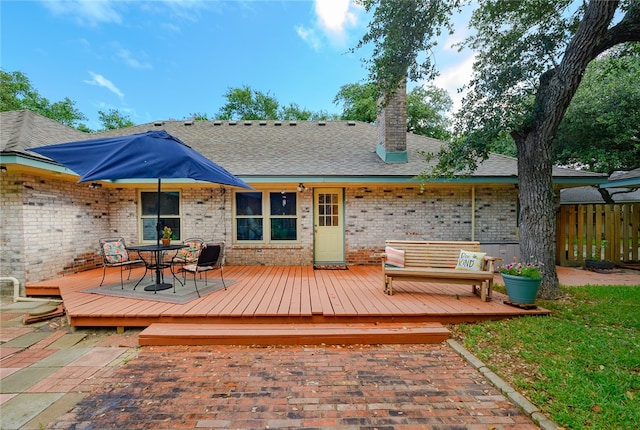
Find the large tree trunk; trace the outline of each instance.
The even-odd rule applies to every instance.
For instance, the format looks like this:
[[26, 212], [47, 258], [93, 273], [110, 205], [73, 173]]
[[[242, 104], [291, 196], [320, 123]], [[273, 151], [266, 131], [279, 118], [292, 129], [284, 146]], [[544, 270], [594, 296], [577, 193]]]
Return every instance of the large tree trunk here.
[[536, 95], [532, 122], [512, 132], [518, 151], [518, 166], [520, 214], [520, 255], [523, 262], [542, 262], [544, 273], [541, 288], [539, 293], [540, 297], [552, 299], [561, 295], [555, 265], [555, 244], [556, 217], [553, 190], [552, 163], [552, 141], [569, 104], [579, 85], [583, 74], [588, 64], [597, 54], [601, 46], [609, 41], [607, 31], [618, 5], [618, 1], [592, 0], [588, 5], [583, 19], [569, 44], [559, 65], [541, 76], [539, 89]]
[[552, 180], [551, 141], [542, 134], [533, 131], [524, 136], [516, 137], [516, 144], [518, 151], [519, 202], [520, 236], [520, 261], [525, 262], [539, 262], [543, 264], [543, 281], [538, 295], [545, 298], [557, 298], [560, 294], [559, 282], [555, 268], [556, 245], [555, 241], [556, 225], [556, 215]]

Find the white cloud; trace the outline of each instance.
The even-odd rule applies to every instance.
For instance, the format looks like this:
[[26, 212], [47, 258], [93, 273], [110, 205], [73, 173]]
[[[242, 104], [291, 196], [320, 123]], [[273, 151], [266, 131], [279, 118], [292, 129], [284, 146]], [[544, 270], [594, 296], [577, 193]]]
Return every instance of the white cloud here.
[[103, 87], [107, 89], [118, 96], [118, 97], [123, 98], [125, 94], [121, 92], [111, 81], [107, 79], [103, 76], [99, 74], [89, 71], [89, 73], [93, 79], [82, 81], [88, 84]]
[[348, 30], [358, 27], [360, 14], [364, 12], [364, 8], [354, 3], [354, 0], [315, 0], [314, 12], [316, 16], [316, 20], [311, 26], [311, 28], [303, 26], [297, 26], [296, 31], [299, 37], [309, 44], [313, 49], [317, 50], [321, 47], [322, 35], [333, 44], [342, 47], [346, 42], [348, 37]]
[[466, 92], [458, 92], [459, 89], [470, 81], [473, 73], [473, 64], [475, 60], [475, 55], [469, 54], [466, 58], [461, 56], [463, 55], [459, 53], [460, 59], [457, 63], [453, 64], [442, 70], [439, 76], [435, 78], [433, 83], [438, 87], [443, 88], [448, 92], [452, 99], [454, 112], [460, 109], [462, 100]]
[[94, 26], [101, 23], [113, 23], [120, 24], [122, 21], [122, 17], [115, 7], [116, 2], [108, 0], [93, 1], [73, 0], [45, 0], [41, 3], [55, 15], [69, 15], [75, 18], [78, 23], [82, 25]]
[[301, 39], [311, 46], [315, 50], [319, 50], [321, 43], [314, 29], [310, 28], [306, 28], [300, 25], [295, 28], [296, 32]]
[[122, 60], [130, 67], [136, 69], [151, 69], [153, 68], [151, 64], [146, 62], [142, 62], [140, 57], [143, 57], [144, 55], [135, 56], [127, 49], [121, 47], [116, 49], [116, 55]]
[[346, 25], [355, 25], [357, 22], [357, 17], [351, 10], [351, 0], [315, 0], [315, 11], [321, 26], [326, 32], [340, 37], [344, 32]]

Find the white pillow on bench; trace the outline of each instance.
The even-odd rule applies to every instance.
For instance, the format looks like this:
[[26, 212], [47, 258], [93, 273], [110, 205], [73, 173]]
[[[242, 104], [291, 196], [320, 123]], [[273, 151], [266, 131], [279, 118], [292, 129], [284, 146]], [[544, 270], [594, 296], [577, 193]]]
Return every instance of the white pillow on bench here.
[[481, 271], [483, 267], [484, 258], [486, 254], [485, 252], [473, 252], [461, 250], [459, 258], [455, 269], [462, 270]]
[[405, 268], [405, 251], [388, 246], [386, 246], [385, 249], [386, 259], [385, 263], [387, 266]]

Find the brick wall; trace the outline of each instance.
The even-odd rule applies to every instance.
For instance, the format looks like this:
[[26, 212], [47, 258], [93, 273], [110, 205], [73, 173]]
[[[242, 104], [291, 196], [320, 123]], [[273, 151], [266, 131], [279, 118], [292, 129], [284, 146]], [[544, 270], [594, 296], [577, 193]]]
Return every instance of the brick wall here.
[[24, 229], [22, 205], [22, 187], [20, 176], [13, 174], [9, 171], [0, 174], [0, 189], [2, 193], [2, 198], [0, 208], [0, 276], [11, 276], [17, 278], [23, 286], [24, 284], [25, 256], [24, 249]]
[[446, 187], [428, 188], [421, 193], [418, 187], [364, 187], [347, 189], [345, 202], [346, 210], [346, 256], [347, 264], [371, 264], [380, 262], [371, 255], [382, 250], [385, 239], [418, 240], [477, 240], [483, 242], [516, 241], [516, 219], [517, 193], [513, 185], [499, 187], [477, 187], [475, 191], [475, 235], [472, 235], [472, 187]]
[[387, 153], [406, 151], [406, 139], [407, 135], [406, 131], [407, 127], [406, 122], [407, 117], [406, 98], [406, 84], [403, 80], [399, 86], [398, 90], [395, 92], [387, 104], [380, 111], [376, 122], [378, 133], [378, 142], [383, 145]]
[[[2, 203], [0, 230], [0, 252], [1, 276], [15, 276], [22, 283], [31, 283], [101, 266], [98, 250], [98, 238], [108, 236], [122, 236], [131, 244], [140, 242], [138, 227], [138, 190], [131, 188], [108, 188], [90, 189], [87, 185], [55, 179], [42, 179], [27, 175], [13, 175], [8, 172], [1, 175]], [[386, 239], [472, 240], [472, 187], [440, 186], [426, 189], [421, 194], [418, 187], [349, 187], [345, 193], [345, 239], [347, 264], [378, 264], [371, 254], [381, 251]], [[219, 187], [182, 189], [183, 237], [200, 237], [208, 241], [224, 240], [227, 245], [227, 265], [311, 265], [313, 261], [313, 193], [311, 189], [299, 194], [300, 212], [300, 242], [288, 245], [233, 245], [232, 234], [232, 191], [222, 192]], [[477, 186], [475, 190], [475, 239], [484, 242], [516, 241], [516, 206], [517, 190], [512, 186]]]
[[98, 232], [105, 232], [108, 224], [108, 192], [103, 189], [89, 189], [87, 185], [53, 179], [43, 179], [28, 175], [15, 175], [8, 172], [2, 176], [2, 221], [0, 229], [2, 276], [15, 276], [22, 284], [51, 278], [100, 266], [100, 260], [97, 251], [97, 242]]

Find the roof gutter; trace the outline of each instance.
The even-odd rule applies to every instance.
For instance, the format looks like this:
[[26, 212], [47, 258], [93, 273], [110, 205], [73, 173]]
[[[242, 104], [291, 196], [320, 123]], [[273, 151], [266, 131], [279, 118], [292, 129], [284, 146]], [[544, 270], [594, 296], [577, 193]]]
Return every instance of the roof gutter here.
[[[414, 185], [422, 183], [421, 179], [416, 176], [352, 175], [337, 175], [333, 176], [317, 175], [278, 175], [272, 176], [234, 174], [245, 182], [256, 184], [287, 183], [294, 183], [305, 182], [323, 184], [353, 184], [358, 183], [381, 184], [403, 184]], [[75, 172], [55, 162], [20, 152], [5, 152], [0, 154], [0, 165], [5, 166], [15, 164], [31, 168], [46, 170], [50, 172], [78, 176]], [[453, 178], [430, 179], [427, 183], [437, 184], [518, 184], [518, 176], [471, 176], [467, 175]], [[599, 185], [607, 183], [607, 177], [589, 176], [582, 177], [576, 176], [556, 176], [552, 178], [555, 185]], [[114, 183], [145, 183], [150, 182], [143, 180], [124, 180], [120, 181], [110, 181]], [[180, 179], [166, 182], [183, 183], [195, 183], [200, 181]]]

